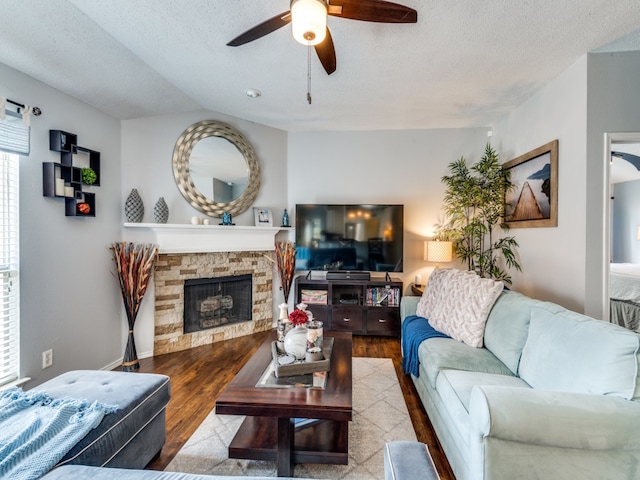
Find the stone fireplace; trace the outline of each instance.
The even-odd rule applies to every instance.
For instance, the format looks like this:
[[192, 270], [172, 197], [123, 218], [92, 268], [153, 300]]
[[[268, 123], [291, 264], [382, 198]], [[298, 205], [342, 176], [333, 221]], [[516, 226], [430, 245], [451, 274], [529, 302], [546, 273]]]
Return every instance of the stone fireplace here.
[[[155, 294], [153, 326], [153, 354], [158, 355], [213, 343], [271, 329], [273, 325], [273, 281], [274, 263], [273, 256], [275, 237], [282, 229], [278, 227], [233, 226], [143, 223], [126, 223], [124, 226], [131, 241], [156, 243], [160, 250], [154, 274], [154, 290]], [[203, 279], [214, 279], [242, 275], [251, 276], [251, 320], [234, 323], [221, 323], [199, 331], [184, 333], [184, 286], [186, 280]], [[211, 303], [203, 308], [215, 308], [216, 300], [211, 299]]]
[[[241, 251], [235, 252], [193, 253], [175, 254], [160, 254], [157, 261], [154, 277], [155, 294], [154, 341], [154, 355], [174, 352], [267, 330], [272, 328], [273, 314], [272, 297], [273, 263], [267, 253], [262, 251]], [[196, 331], [186, 331], [184, 327], [185, 297], [185, 283], [200, 283], [203, 278], [219, 285], [221, 278], [226, 280], [237, 277], [251, 280], [249, 296], [251, 303], [249, 318], [238, 319], [229, 321], [232, 316], [238, 316], [233, 311], [233, 304], [240, 300], [241, 292], [231, 293], [215, 288], [198, 303], [197, 310], [206, 310], [203, 320], [197, 321], [205, 325]]]
[[252, 274], [244, 274], [212, 278], [188, 279], [184, 281], [184, 333], [190, 333], [208, 329], [252, 320]]

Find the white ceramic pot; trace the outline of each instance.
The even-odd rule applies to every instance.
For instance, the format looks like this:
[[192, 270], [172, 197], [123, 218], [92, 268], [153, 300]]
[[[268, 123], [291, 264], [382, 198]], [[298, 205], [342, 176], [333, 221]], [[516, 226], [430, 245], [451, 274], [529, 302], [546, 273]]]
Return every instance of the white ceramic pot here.
[[284, 349], [286, 353], [293, 356], [298, 360], [304, 359], [306, 354], [307, 338], [307, 329], [302, 326], [296, 326], [285, 335], [284, 342]]

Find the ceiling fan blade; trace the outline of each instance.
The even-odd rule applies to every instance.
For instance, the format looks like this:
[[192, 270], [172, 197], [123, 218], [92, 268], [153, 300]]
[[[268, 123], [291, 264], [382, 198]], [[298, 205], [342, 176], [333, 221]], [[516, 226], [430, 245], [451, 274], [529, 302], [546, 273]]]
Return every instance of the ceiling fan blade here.
[[336, 57], [334, 45], [329, 29], [327, 28], [326, 36], [324, 40], [319, 44], [314, 47], [319, 59], [328, 75], [331, 75], [336, 69]]
[[417, 23], [417, 11], [411, 8], [392, 2], [381, 0], [329, 0], [328, 14], [334, 16], [356, 20], [386, 23]]
[[257, 25], [243, 33], [227, 43], [227, 46], [239, 46], [250, 42], [260, 38], [286, 25], [291, 22], [291, 15], [290, 11], [288, 11], [271, 18]]
[[640, 157], [636, 155], [624, 152], [620, 152], [612, 151], [611, 154], [624, 160], [625, 160], [633, 165], [636, 169], [640, 171]]

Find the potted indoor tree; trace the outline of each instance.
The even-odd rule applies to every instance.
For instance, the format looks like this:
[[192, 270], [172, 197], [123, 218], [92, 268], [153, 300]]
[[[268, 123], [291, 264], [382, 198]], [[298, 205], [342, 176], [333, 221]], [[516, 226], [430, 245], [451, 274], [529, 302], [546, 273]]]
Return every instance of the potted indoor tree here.
[[465, 263], [468, 269], [476, 272], [482, 277], [490, 278], [511, 284], [511, 277], [506, 269], [513, 268], [521, 272], [521, 267], [516, 257], [517, 242], [513, 236], [501, 236], [508, 228], [503, 219], [505, 192], [512, 188], [509, 171], [502, 168], [495, 150], [487, 143], [484, 154], [478, 162], [470, 166], [464, 157], [449, 164], [449, 175], [442, 176], [442, 181], [446, 186], [443, 208], [446, 216], [445, 222], [437, 227], [435, 239], [452, 241], [455, 255]]

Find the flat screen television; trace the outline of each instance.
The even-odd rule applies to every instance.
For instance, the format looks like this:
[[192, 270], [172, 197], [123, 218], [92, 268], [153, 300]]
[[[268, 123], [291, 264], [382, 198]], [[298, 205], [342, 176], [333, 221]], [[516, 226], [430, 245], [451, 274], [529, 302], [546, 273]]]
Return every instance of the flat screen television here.
[[329, 270], [383, 272], [401, 272], [403, 268], [403, 205], [359, 204], [297, 204], [295, 211], [296, 253], [296, 270]]

